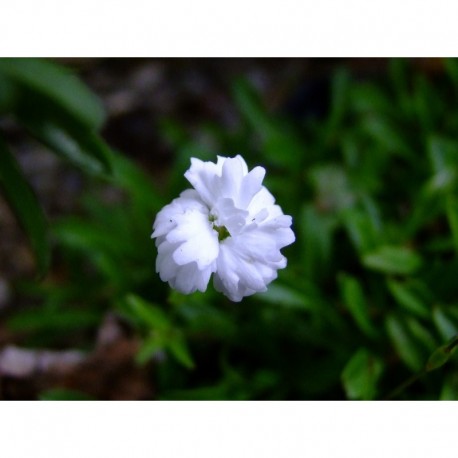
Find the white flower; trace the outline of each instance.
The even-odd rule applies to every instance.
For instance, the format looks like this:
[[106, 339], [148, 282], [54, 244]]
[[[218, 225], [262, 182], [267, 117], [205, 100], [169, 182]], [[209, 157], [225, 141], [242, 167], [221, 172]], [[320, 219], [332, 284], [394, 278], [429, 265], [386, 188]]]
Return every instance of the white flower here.
[[218, 157], [217, 164], [192, 158], [190, 168], [184, 175], [194, 188], [186, 190], [159, 212], [154, 223], [152, 238], [156, 238], [158, 253], [156, 269], [161, 279], [180, 292], [188, 294], [197, 290], [205, 291], [212, 273], [215, 288], [233, 301], [241, 301], [243, 297], [266, 290], [269, 283], [277, 277], [277, 270], [285, 267], [287, 262], [280, 249], [294, 242], [295, 236], [291, 229], [292, 217], [284, 214], [272, 195], [262, 184], [266, 169], [258, 166], [249, 172], [244, 159], [239, 155], [234, 158]]

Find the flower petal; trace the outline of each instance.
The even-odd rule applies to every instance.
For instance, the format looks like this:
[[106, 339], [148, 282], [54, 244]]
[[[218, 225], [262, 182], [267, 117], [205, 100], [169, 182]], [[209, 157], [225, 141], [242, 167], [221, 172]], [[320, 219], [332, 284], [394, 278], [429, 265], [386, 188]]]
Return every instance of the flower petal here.
[[260, 192], [263, 187], [262, 184], [265, 174], [265, 168], [258, 166], [248, 173], [243, 179], [239, 190], [239, 194], [238, 205], [242, 208], [246, 209], [256, 194]]
[[[280, 249], [294, 242], [295, 236], [291, 228], [292, 218], [284, 214], [272, 195], [262, 184], [265, 174], [264, 167], [257, 167], [249, 172], [245, 161], [239, 155], [234, 158], [219, 157], [216, 163], [192, 159], [190, 169], [184, 174], [194, 188], [185, 191], [176, 199], [159, 212], [153, 225], [158, 253], [156, 268], [162, 279], [181, 292], [188, 293], [198, 290], [204, 291], [213, 272], [215, 288], [234, 301], [241, 301], [243, 297], [266, 290], [268, 284], [276, 278], [278, 269], [284, 268], [287, 262]], [[226, 235], [219, 240], [222, 233]]]
[[216, 260], [219, 251], [218, 236], [210, 224], [208, 209], [195, 190], [187, 190], [160, 211], [157, 216], [153, 226], [154, 230], [152, 237], [156, 239], [156, 245], [158, 249], [158, 255], [156, 261], [156, 269], [163, 281], [167, 281], [174, 288], [186, 294], [197, 290], [205, 291], [211, 274], [216, 268]]
[[185, 172], [184, 176], [188, 180], [198, 193], [201, 199], [211, 208], [213, 205], [215, 197], [219, 197], [220, 193], [218, 187], [217, 177], [221, 175], [221, 171], [224, 161], [219, 160], [217, 164], [210, 162], [206, 162], [193, 158], [191, 160], [191, 166], [189, 170]]
[[176, 276], [170, 280], [170, 285], [175, 289], [184, 294], [189, 294], [197, 290], [205, 292], [212, 272], [212, 268], [208, 267], [202, 270], [198, 269], [195, 263], [191, 263], [180, 267], [176, 270]]

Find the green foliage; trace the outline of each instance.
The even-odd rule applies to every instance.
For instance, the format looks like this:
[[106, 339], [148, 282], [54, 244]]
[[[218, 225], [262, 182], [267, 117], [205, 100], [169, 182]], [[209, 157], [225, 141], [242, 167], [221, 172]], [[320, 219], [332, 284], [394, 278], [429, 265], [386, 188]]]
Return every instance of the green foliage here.
[[348, 399], [360, 399], [367, 400], [374, 399], [377, 393], [377, 382], [383, 370], [383, 364], [381, 360], [373, 356], [364, 348], [360, 348], [353, 356], [345, 367], [342, 373], [342, 380]]
[[135, 295], [130, 294], [124, 299], [118, 303], [118, 306], [128, 319], [132, 320], [137, 326], [144, 329], [146, 336], [137, 356], [137, 362], [142, 363], [147, 361], [157, 353], [163, 350], [168, 350], [180, 364], [189, 369], [193, 368], [194, 364], [182, 332], [177, 326], [173, 324], [165, 312], [158, 306], [148, 302]]
[[376, 250], [365, 255], [362, 260], [363, 264], [367, 267], [374, 270], [389, 274], [407, 275], [415, 272], [421, 266], [421, 259], [418, 254], [415, 253], [410, 250], [400, 246], [379, 246]]
[[[380, 80], [361, 80], [347, 70], [338, 70], [331, 78], [330, 106], [322, 119], [309, 115], [294, 119], [269, 112], [255, 89], [245, 79], [235, 81], [231, 93], [240, 117], [238, 125], [229, 132], [209, 122], [201, 127], [207, 138], [205, 145], [186, 127], [169, 118], [162, 121], [161, 131], [176, 153], [167, 188], [158, 190], [147, 174], [120, 153], [107, 149], [96, 134], [101, 118], [86, 93], [78, 103], [64, 91], [56, 91], [0, 67], [0, 103], [11, 108], [32, 134], [84, 169], [97, 172], [89, 182], [81, 214], [62, 217], [52, 225], [51, 236], [62, 259], [64, 278], [24, 290], [44, 307], [17, 313], [9, 323], [16, 330], [25, 330], [40, 342], [52, 340], [49, 329], [65, 331], [72, 319], [79, 330], [93, 329], [107, 310], [113, 310], [126, 321], [141, 340], [137, 364], [154, 361], [158, 398], [168, 399], [380, 399], [392, 392], [404, 399], [456, 399], [458, 395], [458, 363], [452, 356], [458, 325], [458, 261], [455, 254], [458, 246], [458, 138], [458, 73], [456, 60], [446, 61], [442, 73], [434, 77], [420, 72], [408, 61], [394, 60]], [[182, 176], [192, 156], [214, 161], [216, 155], [242, 154], [251, 168], [261, 163], [267, 170], [266, 184], [286, 213], [291, 214], [297, 242], [284, 250], [289, 263], [265, 293], [244, 299], [241, 304], [232, 304], [210, 286], [207, 292], [184, 297], [159, 280], [154, 263], [156, 251], [149, 234], [156, 213], [188, 185]], [[47, 119], [57, 129], [74, 139], [71, 147], [38, 122], [38, 112], [30, 114], [22, 95], [34, 90], [60, 109], [43, 109]], [[108, 184], [120, 193], [119, 201], [106, 203], [100, 190]], [[1, 85], [4, 80], [16, 88], [14, 97], [7, 96]], [[81, 131], [90, 134], [83, 140]]]
[[435, 350], [431, 355], [428, 360], [426, 364], [426, 370], [431, 371], [436, 369], [444, 365], [450, 358], [458, 345], [458, 336], [454, 336], [447, 344], [440, 347]]
[[[2, 58], [0, 62], [0, 114], [12, 114], [21, 125], [34, 137], [44, 144], [53, 152], [61, 155], [74, 164], [92, 173], [103, 175], [110, 171], [109, 149], [96, 133], [104, 121], [104, 112], [99, 101], [78, 79], [67, 70], [48, 61], [35, 59], [10, 59]], [[49, 248], [46, 241], [47, 237], [45, 218], [32, 192], [26, 182], [15, 160], [0, 137], [0, 179], [7, 198], [27, 234], [36, 255], [38, 270], [42, 274], [46, 271], [49, 261]]]
[[77, 77], [68, 70], [45, 60], [31, 59], [0, 59], [0, 72], [17, 86], [15, 98], [23, 98], [24, 89], [43, 95], [47, 99], [54, 102], [80, 122], [93, 130], [100, 128], [104, 120], [104, 112], [100, 102], [94, 96], [80, 81]]
[[40, 394], [39, 399], [45, 401], [83, 401], [94, 400], [94, 399], [85, 394], [78, 391], [58, 388], [49, 390]]
[[22, 173], [18, 164], [6, 145], [0, 136], [0, 183], [1, 187], [17, 216], [17, 217], [28, 236], [31, 244], [36, 254], [38, 271], [43, 275], [49, 265], [49, 248], [47, 238], [47, 226], [46, 219], [35, 195]]

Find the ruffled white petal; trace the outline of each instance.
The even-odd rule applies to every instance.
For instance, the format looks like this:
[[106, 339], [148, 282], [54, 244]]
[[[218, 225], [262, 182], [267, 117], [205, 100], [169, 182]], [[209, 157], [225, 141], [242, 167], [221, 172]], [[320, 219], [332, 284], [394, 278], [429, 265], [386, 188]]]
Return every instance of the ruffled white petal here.
[[286, 258], [279, 252], [281, 248], [293, 242], [295, 238], [292, 230], [288, 227], [284, 227], [290, 217], [285, 217], [276, 221], [272, 221], [260, 226], [253, 223], [237, 236], [226, 239], [221, 243], [214, 283], [215, 288], [234, 301], [240, 301], [242, 297], [266, 290], [269, 283], [277, 277], [277, 270], [286, 267]]
[[154, 231], [151, 237], [156, 238], [156, 245], [158, 249], [158, 256], [156, 262], [156, 269], [163, 281], [167, 281], [174, 288], [184, 293], [189, 293], [196, 290], [205, 291], [211, 274], [216, 268], [216, 260], [219, 250], [218, 238], [208, 218], [208, 210], [195, 190], [187, 190], [158, 213], [154, 225]]
[[249, 172], [245, 160], [239, 155], [233, 158], [218, 157], [216, 164], [191, 158], [191, 168], [184, 174], [194, 188], [186, 191], [159, 212], [154, 223], [152, 237], [156, 239], [158, 250], [156, 269], [162, 279], [181, 292], [188, 293], [198, 290], [205, 291], [211, 275], [214, 272], [214, 287], [233, 301], [240, 301], [243, 297], [266, 290], [269, 283], [277, 277], [277, 270], [286, 267], [286, 259], [279, 250], [295, 241], [295, 237], [291, 228], [292, 218], [284, 214], [272, 195], [262, 184], [265, 174], [264, 167], [256, 167]]

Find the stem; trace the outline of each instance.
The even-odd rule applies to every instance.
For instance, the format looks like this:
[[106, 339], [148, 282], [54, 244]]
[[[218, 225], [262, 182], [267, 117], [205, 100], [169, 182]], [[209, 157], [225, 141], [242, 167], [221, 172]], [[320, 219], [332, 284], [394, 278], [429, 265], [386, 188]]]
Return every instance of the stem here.
[[393, 399], [405, 389], [411, 385], [427, 373], [426, 369], [410, 377], [398, 386], [393, 390], [386, 396], [382, 399], [385, 400], [391, 400]]

